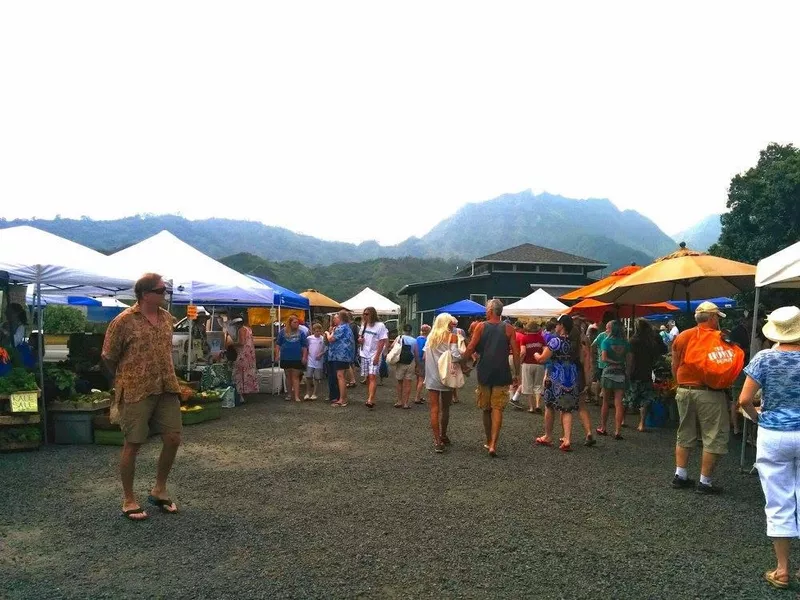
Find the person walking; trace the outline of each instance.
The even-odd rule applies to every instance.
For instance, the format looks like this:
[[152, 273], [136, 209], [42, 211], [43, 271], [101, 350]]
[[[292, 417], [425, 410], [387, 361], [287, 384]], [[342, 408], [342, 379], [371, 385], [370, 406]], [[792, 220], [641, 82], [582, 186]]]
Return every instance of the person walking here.
[[532, 319], [524, 327], [524, 334], [517, 339], [520, 346], [521, 362], [521, 380], [520, 393], [528, 397], [528, 413], [541, 413], [541, 398], [543, 390], [545, 371], [545, 366], [537, 362], [535, 355], [543, 352], [545, 345], [544, 337], [539, 323]]
[[412, 385], [415, 379], [417, 366], [419, 362], [417, 340], [411, 335], [412, 329], [410, 324], [403, 325], [403, 332], [395, 342], [401, 344], [400, 356], [395, 368], [395, 375], [397, 382], [397, 401], [394, 405], [395, 408], [410, 409], [409, 403]]
[[323, 328], [320, 323], [316, 322], [312, 324], [312, 335], [307, 339], [308, 345], [308, 353], [307, 368], [305, 377], [306, 381], [306, 393], [303, 400], [317, 400], [317, 388], [320, 382], [323, 378], [323, 362], [325, 350], [325, 341], [322, 335]]
[[[350, 326], [351, 317], [349, 311], [342, 310], [334, 316], [331, 331], [326, 332], [326, 340], [328, 347], [329, 388], [331, 405], [335, 407], [346, 407], [348, 403], [348, 386], [345, 374], [352, 364], [356, 351], [355, 339]], [[331, 374], [336, 382], [337, 386], [334, 390], [331, 380]]]
[[596, 431], [599, 435], [607, 435], [606, 429], [610, 404], [613, 400], [615, 411], [615, 423], [614, 440], [622, 440], [621, 429], [623, 425], [625, 416], [625, 410], [623, 402], [624, 394], [627, 387], [627, 380], [631, 370], [630, 343], [623, 337], [621, 321], [614, 320], [609, 323], [609, 335], [601, 342], [602, 362], [606, 365], [602, 372], [601, 383], [603, 397], [600, 417], [601, 425]]
[[[535, 354], [535, 359], [541, 364], [548, 363], [547, 371], [544, 382], [545, 423], [545, 433], [534, 440], [535, 445], [553, 446], [552, 435], [556, 411], [560, 414], [563, 436], [560, 440], [559, 449], [564, 452], [571, 451], [572, 412], [579, 408], [580, 386], [579, 368], [570, 338], [574, 325], [572, 318], [568, 315], [561, 315], [557, 321], [554, 333], [541, 354]], [[592, 439], [589, 434], [587, 440]]]
[[459, 362], [462, 358], [458, 345], [458, 337], [454, 332], [453, 318], [448, 314], [442, 313], [436, 317], [433, 328], [428, 336], [423, 350], [425, 370], [425, 386], [428, 390], [428, 396], [430, 411], [430, 419], [434, 440], [434, 448], [436, 453], [442, 453], [447, 445], [451, 443], [447, 433], [449, 421], [449, 412], [453, 394], [453, 388], [447, 387], [441, 380], [438, 363], [443, 353], [450, 352], [452, 361]]
[[142, 276], [135, 284], [136, 303], [118, 315], [109, 325], [106, 332], [102, 352], [103, 363], [112, 380], [115, 393], [111, 414], [112, 422], [119, 422], [124, 439], [120, 462], [120, 473], [123, 490], [122, 515], [137, 522], [149, 517], [138, 502], [133, 489], [136, 457], [142, 444], [146, 441], [150, 431], [161, 435], [162, 447], [158, 462], [155, 483], [148, 497], [148, 502], [166, 513], [177, 513], [178, 509], [167, 493], [167, 480], [181, 442], [182, 424], [179, 395], [180, 389], [172, 358], [172, 341], [173, 321], [171, 316], [163, 307], [167, 286], [159, 274], [149, 273]]
[[301, 402], [300, 393], [300, 374], [304, 371], [308, 358], [308, 339], [299, 326], [299, 318], [293, 315], [288, 318], [285, 328], [280, 331], [276, 344], [276, 359], [285, 373], [288, 388], [286, 400], [293, 399], [297, 402]]
[[361, 370], [362, 377], [366, 378], [368, 386], [368, 396], [365, 406], [370, 409], [374, 408], [377, 385], [377, 380], [380, 370], [380, 365], [388, 338], [388, 331], [385, 325], [379, 321], [376, 309], [368, 306], [364, 311], [362, 317], [362, 325], [358, 341], [360, 346]]
[[658, 359], [666, 353], [667, 349], [660, 335], [654, 331], [647, 319], [640, 318], [635, 321], [635, 331], [630, 343], [632, 362], [630, 378], [624, 400], [625, 407], [636, 410], [640, 413], [640, 420], [637, 428], [638, 432], [646, 432], [645, 423], [649, 407], [655, 397], [653, 386], [653, 370]]
[[[474, 330], [465, 354], [468, 358], [478, 353], [477, 374], [478, 384], [477, 405], [481, 409], [486, 443], [483, 445], [491, 457], [495, 458], [504, 409], [509, 400], [508, 392], [509, 386], [519, 382], [520, 363], [518, 346], [514, 329], [510, 324], [501, 321], [503, 305], [499, 299], [491, 299], [486, 306], [486, 321], [479, 323]], [[509, 364], [509, 348], [513, 357], [513, 374]]]
[[418, 357], [419, 358], [416, 369], [417, 380], [414, 404], [422, 404], [426, 401], [422, 393], [425, 388], [425, 372], [424, 347], [431, 329], [430, 325], [424, 324], [420, 327], [420, 334], [416, 339], [417, 343]]
[[[772, 586], [779, 589], [788, 589], [790, 580], [789, 565], [791, 539], [800, 537], [800, 506], [798, 506], [800, 481], [800, 307], [786, 306], [772, 312], [763, 328], [764, 335], [770, 340], [779, 344], [776, 348], [758, 352], [744, 370], [746, 378], [738, 403], [751, 419], [758, 424], [757, 454], [756, 465], [766, 502], [765, 509], [768, 535], [772, 540], [777, 562], [775, 569], [766, 572], [763, 577]], [[752, 403], [756, 394], [760, 389], [762, 397], [760, 414]], [[800, 570], [795, 576], [800, 580]]]
[[[700, 481], [696, 485], [695, 492], [703, 494], [717, 494], [722, 492], [722, 487], [713, 484], [712, 479], [715, 466], [721, 456], [727, 454], [730, 424], [725, 390], [709, 386], [706, 382], [710, 356], [726, 358], [735, 356], [734, 347], [729, 346], [720, 351], [723, 342], [718, 321], [726, 316], [712, 302], [703, 302], [696, 308], [695, 317], [698, 326], [682, 331], [672, 343], [672, 372], [677, 384], [676, 401], [679, 417], [675, 455], [676, 459], [676, 471], [672, 483], [673, 488], [679, 489], [693, 487], [696, 483], [688, 477], [687, 468], [691, 449], [695, 446], [699, 431], [703, 444]], [[737, 375], [740, 371], [735, 362], [727, 361], [723, 365]]]
[[244, 402], [246, 395], [258, 393], [260, 388], [259, 384], [253, 335], [252, 331], [247, 322], [248, 317], [246, 310], [231, 320], [231, 328], [228, 333], [232, 340], [236, 340], [231, 345], [236, 353], [233, 365], [233, 380], [239, 403]]

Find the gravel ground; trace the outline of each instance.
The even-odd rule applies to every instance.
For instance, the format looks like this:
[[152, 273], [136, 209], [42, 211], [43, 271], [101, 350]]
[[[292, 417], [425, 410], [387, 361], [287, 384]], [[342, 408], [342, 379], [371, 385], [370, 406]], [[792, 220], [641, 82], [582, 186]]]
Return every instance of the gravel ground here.
[[[771, 590], [758, 578], [772, 563], [771, 547], [764, 533], [763, 502], [757, 478], [738, 473], [738, 453], [726, 457], [717, 476], [727, 494], [711, 498], [671, 489], [673, 430], [639, 434], [629, 428], [624, 442], [605, 438], [593, 449], [577, 446], [572, 455], [530, 445], [542, 417], [508, 409], [496, 460], [482, 450], [482, 429], [472, 393], [465, 390], [451, 417], [452, 447], [442, 456], [433, 453], [426, 405], [407, 411], [392, 409], [392, 389], [379, 387], [378, 406], [372, 413], [363, 407], [363, 387], [347, 409], [334, 409], [320, 401], [299, 405], [268, 395], [223, 414], [222, 420], [189, 427], [170, 484], [182, 512], [175, 516], [154, 514], [144, 523], [130, 523], [119, 516], [120, 491], [115, 472], [119, 449], [108, 447], [49, 447], [37, 452], [0, 456], [0, 597], [15, 598], [512, 598], [763, 598], [792, 596]], [[152, 482], [159, 445], [153, 441], [140, 453], [137, 487], [143, 501]], [[692, 475], [698, 472], [698, 456], [693, 456]]]

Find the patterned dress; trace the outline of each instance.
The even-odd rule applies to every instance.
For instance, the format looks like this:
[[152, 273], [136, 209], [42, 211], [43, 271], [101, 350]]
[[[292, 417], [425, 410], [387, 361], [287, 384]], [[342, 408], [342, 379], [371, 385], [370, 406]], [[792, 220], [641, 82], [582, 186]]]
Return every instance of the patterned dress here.
[[544, 384], [544, 391], [543, 398], [546, 406], [561, 412], [571, 412], [577, 408], [579, 396], [578, 383], [578, 367], [571, 354], [571, 344], [569, 338], [554, 336], [546, 343], [552, 354], [547, 367], [547, 373]]
[[238, 334], [238, 338], [240, 346], [234, 366], [233, 373], [234, 384], [239, 395], [259, 393], [259, 384], [258, 375], [256, 367], [256, 358], [252, 330], [246, 326], [242, 326]]

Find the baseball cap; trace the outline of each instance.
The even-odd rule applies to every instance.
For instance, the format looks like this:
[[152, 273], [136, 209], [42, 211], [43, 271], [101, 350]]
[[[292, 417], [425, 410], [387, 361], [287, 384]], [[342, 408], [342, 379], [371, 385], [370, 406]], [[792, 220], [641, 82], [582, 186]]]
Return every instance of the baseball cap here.
[[562, 324], [565, 328], [570, 329], [573, 327], [573, 320], [571, 316], [566, 314], [562, 314], [557, 318], [556, 322]]
[[717, 314], [721, 317], [726, 317], [726, 314], [720, 311], [719, 307], [713, 303], [708, 301], [704, 301], [695, 309], [695, 314], [704, 313]]

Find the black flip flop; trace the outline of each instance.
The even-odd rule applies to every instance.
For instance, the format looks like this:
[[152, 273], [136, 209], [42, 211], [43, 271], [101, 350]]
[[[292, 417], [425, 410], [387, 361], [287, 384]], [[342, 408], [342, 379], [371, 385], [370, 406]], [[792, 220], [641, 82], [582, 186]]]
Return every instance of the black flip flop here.
[[[138, 508], [122, 511], [122, 516], [129, 520], [134, 521], [143, 521], [150, 517], [146, 515], [145, 510], [139, 506]], [[145, 514], [145, 518], [133, 518], [132, 515], [137, 515], [139, 514]]]
[[365, 405], [367, 408], [372, 409], [376, 406], [375, 405], [374, 403], [366, 402]]
[[174, 504], [170, 499], [161, 499], [150, 495], [148, 498], [148, 502], [153, 505], [158, 507], [162, 512], [169, 514], [174, 514], [178, 512], [178, 509], [170, 510], [167, 508]]

